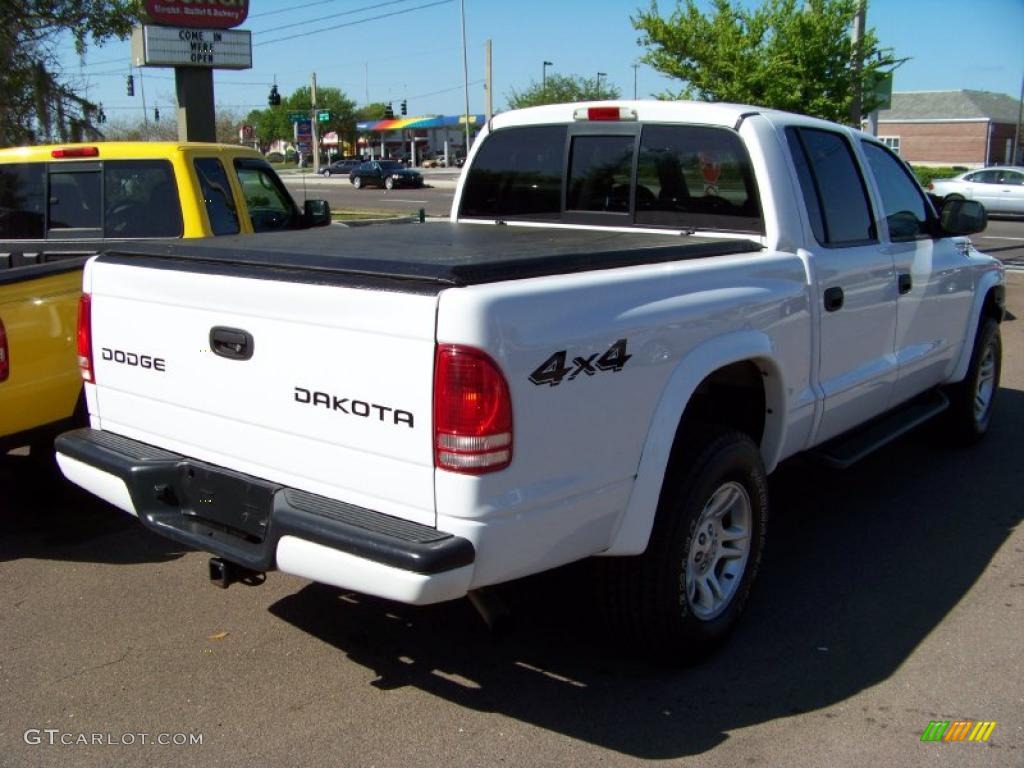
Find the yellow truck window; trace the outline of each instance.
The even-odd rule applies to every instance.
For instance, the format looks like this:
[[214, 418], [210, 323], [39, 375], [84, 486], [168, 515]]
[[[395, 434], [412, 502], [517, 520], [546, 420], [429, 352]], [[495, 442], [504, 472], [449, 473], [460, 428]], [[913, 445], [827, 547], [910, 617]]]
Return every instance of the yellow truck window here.
[[220, 160], [213, 158], [198, 158], [193, 162], [199, 180], [212, 230], [214, 235], [225, 235], [239, 233], [239, 223], [232, 193], [227, 176]]
[[[98, 236], [102, 228], [102, 188], [100, 170], [98, 164], [90, 164], [81, 167], [63, 167], [58, 171], [51, 171], [50, 176], [48, 221], [50, 230], [76, 230], [75, 235], [88, 236]], [[62, 237], [72, 233], [59, 232]]]
[[183, 229], [182, 216], [172, 166], [167, 160], [126, 160], [122, 161], [107, 161], [104, 165], [104, 235], [111, 238], [128, 237], [181, 237]]
[[44, 232], [45, 208], [45, 167], [40, 164], [17, 163], [19, 164], [0, 164], [0, 239], [42, 239]]

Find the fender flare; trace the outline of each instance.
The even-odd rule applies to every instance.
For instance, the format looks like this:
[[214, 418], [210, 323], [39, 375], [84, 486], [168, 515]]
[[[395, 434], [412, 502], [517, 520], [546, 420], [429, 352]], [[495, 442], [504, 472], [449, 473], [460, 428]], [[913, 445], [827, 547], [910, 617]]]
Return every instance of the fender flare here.
[[660, 497], [663, 481], [682, 415], [699, 385], [711, 374], [727, 365], [747, 361], [754, 362], [765, 376], [766, 418], [761, 450], [766, 468], [774, 468], [783, 443], [786, 414], [785, 382], [774, 355], [771, 339], [761, 331], [745, 330], [708, 340], [693, 349], [682, 358], [669, 378], [653, 415], [628, 503], [620, 518], [616, 531], [603, 555], [633, 555], [642, 553], [646, 548]]
[[982, 309], [990, 291], [1004, 285], [1004, 275], [1002, 269], [995, 268], [982, 273], [976, 287], [971, 310], [968, 316], [962, 345], [959, 358], [946, 383], [956, 383], [962, 381], [966, 375], [970, 362], [975, 340], [980, 324]]

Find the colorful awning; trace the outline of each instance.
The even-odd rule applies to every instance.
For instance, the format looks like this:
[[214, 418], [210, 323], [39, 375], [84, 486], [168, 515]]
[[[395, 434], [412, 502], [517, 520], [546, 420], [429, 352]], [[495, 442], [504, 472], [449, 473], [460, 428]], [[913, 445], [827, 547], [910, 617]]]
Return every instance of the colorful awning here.
[[[406, 129], [422, 129], [454, 127], [464, 125], [467, 121], [464, 115], [445, 116], [439, 115], [429, 116], [405, 117], [375, 121], [359, 122], [356, 126], [357, 131], [364, 132], [388, 132]], [[468, 116], [470, 125], [483, 125], [486, 117], [481, 114]]]

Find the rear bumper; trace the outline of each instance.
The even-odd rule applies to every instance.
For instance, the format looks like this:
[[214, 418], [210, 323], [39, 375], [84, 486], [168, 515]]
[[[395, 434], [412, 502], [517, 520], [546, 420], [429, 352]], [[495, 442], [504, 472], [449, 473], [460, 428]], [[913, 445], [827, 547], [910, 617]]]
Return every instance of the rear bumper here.
[[100, 430], [80, 429], [62, 434], [55, 443], [58, 463], [68, 479], [140, 519], [145, 526], [169, 538], [255, 570], [277, 569], [325, 583], [412, 604], [436, 603], [466, 595], [473, 575], [475, 555], [474, 546], [466, 539], [425, 526], [218, 467]]

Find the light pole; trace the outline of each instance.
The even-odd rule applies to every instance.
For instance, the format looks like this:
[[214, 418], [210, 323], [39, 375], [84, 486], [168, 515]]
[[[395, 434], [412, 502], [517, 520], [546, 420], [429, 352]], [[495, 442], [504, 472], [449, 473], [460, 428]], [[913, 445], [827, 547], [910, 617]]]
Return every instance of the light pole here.
[[546, 97], [546, 68], [549, 66], [553, 66], [553, 63], [546, 60], [542, 62], [542, 96]]
[[601, 96], [601, 78], [607, 76], [607, 74], [602, 72], [597, 72], [597, 99], [600, 100]]
[[634, 88], [633, 99], [636, 100], [637, 98], [637, 75], [639, 66], [638, 62], [631, 65], [634, 70]]

